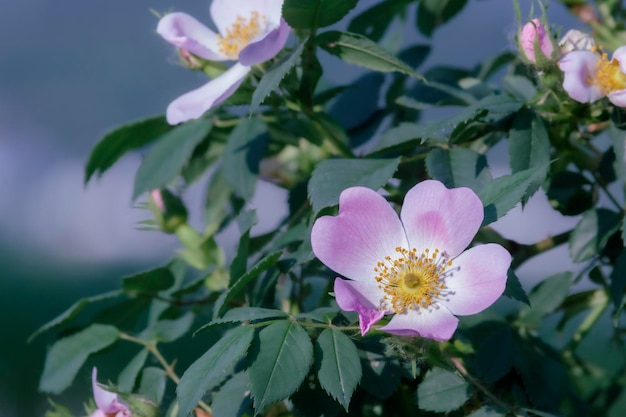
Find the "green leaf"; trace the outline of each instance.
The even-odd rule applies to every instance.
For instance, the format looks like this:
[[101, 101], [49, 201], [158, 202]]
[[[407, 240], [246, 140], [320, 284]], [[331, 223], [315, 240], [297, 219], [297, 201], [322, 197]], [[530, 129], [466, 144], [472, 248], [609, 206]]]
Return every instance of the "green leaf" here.
[[407, 6], [411, 0], [387, 0], [373, 6], [351, 20], [347, 31], [359, 33], [366, 36], [376, 42], [380, 40], [392, 23], [395, 17], [404, 13]]
[[362, 375], [362, 368], [357, 350], [353, 342], [344, 334], [339, 330], [328, 328], [322, 332], [316, 342], [315, 351], [318, 378], [321, 386], [347, 410], [349, 406], [351, 397]]
[[614, 268], [611, 274], [610, 292], [612, 301], [617, 311], [621, 313], [621, 311], [624, 307], [626, 300], [626, 250], [623, 250], [617, 258]]
[[357, 4], [358, 0], [285, 0], [282, 9], [282, 16], [292, 29], [314, 29], [330, 25], [339, 21]]
[[193, 323], [195, 316], [193, 313], [189, 312], [176, 319], [171, 320], [165, 319], [160, 319], [142, 333], [141, 338], [153, 341], [166, 342], [171, 342], [180, 338], [189, 330]]
[[258, 220], [255, 210], [250, 210], [240, 214], [237, 220], [241, 235], [236, 254], [231, 263], [230, 268], [230, 285], [238, 279], [246, 272], [248, 258], [250, 235], [250, 229], [257, 224]]
[[335, 31], [328, 31], [321, 34], [316, 38], [319, 46], [331, 54], [336, 56], [348, 63], [360, 66], [371, 70], [383, 72], [390, 72], [394, 71], [403, 73], [414, 77], [423, 78], [408, 65], [400, 60], [371, 40], [362, 35], [354, 33]]
[[392, 159], [330, 159], [319, 162], [313, 172], [307, 188], [314, 212], [326, 207], [338, 204], [341, 192], [349, 187], [362, 186], [377, 190], [388, 182], [396, 170], [401, 158]]
[[239, 197], [247, 201], [250, 200], [253, 195], [259, 171], [259, 164], [264, 154], [267, 143], [266, 126], [260, 119], [254, 118], [243, 120], [238, 126], [234, 128], [229, 137], [227, 143], [223, 156], [223, 160], [221, 170], [225, 178]]
[[540, 116], [526, 108], [522, 108], [516, 115], [513, 121], [512, 128], [509, 132], [509, 154], [511, 170], [513, 174], [529, 169], [542, 170], [535, 175], [534, 181], [530, 184], [525, 196], [524, 202], [538, 190], [547, 176], [550, 160], [550, 142], [547, 130]]
[[202, 398], [205, 393], [220, 385], [233, 370], [239, 359], [245, 355], [254, 335], [254, 328], [247, 326], [240, 326], [227, 333], [184, 372], [177, 387], [177, 398], [179, 405], [178, 417], [187, 417]]
[[149, 271], [141, 273], [128, 277], [122, 278], [122, 287], [123, 291], [131, 295], [144, 294], [153, 294], [170, 288], [174, 283], [174, 276], [168, 267], [160, 267]]
[[577, 172], [567, 171], [560, 171], [552, 174], [547, 192], [547, 196], [551, 206], [564, 215], [571, 216], [580, 214], [592, 208], [597, 200], [597, 194], [594, 189], [594, 185], [583, 175]]
[[28, 339], [28, 344], [39, 335], [53, 328], [66, 324], [73, 319], [86, 307], [104, 300], [115, 298], [121, 295], [122, 291], [116, 290], [94, 296], [85, 298], [84, 298], [76, 302], [69, 308], [52, 320], [37, 329]]
[[485, 215], [482, 226], [492, 223], [504, 215], [518, 204], [525, 196], [528, 188], [535, 178], [536, 170], [527, 170], [513, 174], [500, 177], [486, 185], [478, 194], [485, 208]]
[[93, 324], [85, 329], [72, 335], [59, 340], [51, 347], [47, 354], [43, 372], [39, 385], [39, 390], [48, 393], [59, 394], [71, 385], [77, 373], [90, 354], [97, 352], [113, 344], [119, 337], [119, 330], [113, 326], [97, 324]]
[[215, 326], [229, 323], [246, 322], [256, 323], [259, 322], [272, 319], [284, 319], [290, 316], [286, 313], [279, 310], [257, 307], [238, 307], [227, 311], [222, 318], [215, 319], [204, 325], [194, 332], [194, 336], [199, 333]]
[[299, 324], [289, 321], [281, 321], [272, 324], [260, 331], [259, 336], [258, 354], [248, 368], [251, 386], [251, 393], [254, 400], [255, 409], [260, 412], [272, 403], [286, 398], [296, 391], [308, 373], [313, 357], [313, 347], [307, 333]]
[[491, 406], [484, 406], [479, 409], [471, 413], [468, 417], [505, 417], [508, 415], [508, 411]]
[[191, 156], [195, 147], [208, 135], [212, 127], [212, 121], [204, 119], [184, 123], [160, 137], [158, 141], [149, 151], [144, 158], [135, 177], [133, 196], [133, 200], [146, 192], [163, 187], [180, 174], [183, 167]]
[[416, 23], [418, 28], [421, 33], [427, 36], [431, 36], [434, 30], [449, 20], [461, 11], [466, 4], [468, 0], [421, 0], [419, 4]]
[[426, 159], [426, 166], [430, 177], [438, 180], [445, 184], [448, 188], [467, 187], [477, 193], [481, 191], [485, 186], [493, 181], [491, 174], [487, 165], [487, 160], [485, 156], [467, 148], [454, 148], [450, 150], [439, 148], [434, 148], [428, 155]]
[[105, 135], [94, 148], [91, 153], [85, 168], [85, 183], [86, 185], [94, 174], [101, 175], [126, 153], [132, 150], [142, 147], [155, 140], [173, 128], [168, 124], [163, 116], [158, 116], [125, 125], [117, 128]]
[[271, 92], [277, 88], [282, 80], [297, 63], [302, 53], [305, 44], [308, 38], [305, 38], [296, 49], [282, 59], [263, 75], [256, 88], [253, 94], [249, 112], [254, 113], [263, 101]]
[[607, 209], [600, 208], [595, 210], [590, 210], [584, 213], [581, 219], [571, 234], [569, 241], [569, 251], [572, 261], [576, 263], [585, 261], [595, 256], [601, 252], [611, 235], [618, 231], [621, 224], [621, 216], [617, 213], [611, 211]]
[[165, 390], [167, 377], [165, 372], [162, 368], [154, 367], [148, 367], [143, 370], [138, 390], [138, 393], [146, 399], [155, 403], [156, 404], [160, 404], [162, 400]]
[[250, 397], [249, 386], [249, 378], [246, 372], [241, 372], [234, 375], [226, 382], [212, 396], [212, 401], [211, 406], [214, 416], [248, 417], [254, 415], [252, 408], [252, 401]]
[[488, 383], [492, 383], [507, 375], [513, 364], [513, 356], [514, 352], [513, 345], [513, 336], [508, 326], [499, 326], [496, 330], [486, 335], [483, 340], [478, 349], [476, 357], [477, 365], [482, 380]]
[[438, 412], [449, 412], [457, 409], [463, 405], [470, 397], [470, 385], [454, 373], [438, 368], [433, 368], [428, 372], [419, 386], [417, 392], [418, 405], [420, 409]]
[[119, 375], [117, 385], [120, 390], [124, 392], [132, 392], [138, 375], [144, 365], [149, 353], [147, 349], [142, 349], [138, 354], [134, 356], [131, 360], [124, 368]]
[[518, 323], [533, 327], [538, 327], [541, 323], [545, 316], [554, 312], [561, 304], [568, 294], [573, 278], [572, 272], [564, 272], [562, 273], [553, 275], [540, 282], [537, 286], [533, 288], [529, 295], [531, 307], [524, 307], [520, 310]]
[[518, 277], [512, 269], [509, 269], [507, 273], [507, 278], [506, 287], [503, 295], [507, 296], [506, 297], [514, 299], [524, 303], [531, 307], [530, 302], [526, 293], [522, 287]]

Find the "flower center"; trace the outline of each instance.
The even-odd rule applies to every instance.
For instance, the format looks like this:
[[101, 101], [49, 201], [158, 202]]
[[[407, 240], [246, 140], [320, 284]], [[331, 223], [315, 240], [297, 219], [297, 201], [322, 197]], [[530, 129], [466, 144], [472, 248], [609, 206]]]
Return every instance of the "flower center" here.
[[621, 90], [626, 88], [626, 74], [622, 73], [620, 69], [620, 62], [616, 59], [608, 60], [608, 55], [602, 51], [600, 58], [596, 64], [597, 70], [595, 78], [592, 82], [596, 85], [598, 85], [604, 94], [608, 94], [614, 91]]
[[266, 24], [266, 16], [260, 16], [258, 12], [253, 11], [250, 18], [246, 19], [239, 15], [236, 20], [229, 29], [226, 29], [226, 36], [218, 35], [218, 45], [220, 52], [232, 59], [237, 59], [239, 52], [253, 40], [262, 30]]
[[397, 314], [406, 312], [410, 310], [428, 309], [439, 299], [447, 294], [445, 280], [449, 273], [448, 268], [453, 264], [445, 254], [436, 249], [431, 253], [430, 249], [426, 249], [420, 255], [415, 248], [408, 250], [404, 248], [398, 247], [394, 250], [401, 256], [393, 260], [390, 256], [385, 257], [384, 261], [378, 262], [374, 270], [378, 274], [375, 278], [385, 295], [381, 303], [381, 309], [390, 310]]

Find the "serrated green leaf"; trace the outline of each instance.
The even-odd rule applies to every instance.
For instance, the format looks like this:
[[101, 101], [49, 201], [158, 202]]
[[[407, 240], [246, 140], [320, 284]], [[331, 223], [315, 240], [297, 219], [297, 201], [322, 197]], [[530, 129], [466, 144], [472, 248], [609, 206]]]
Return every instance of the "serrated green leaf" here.
[[77, 373], [90, 354], [97, 352], [113, 344], [119, 338], [119, 330], [113, 326], [97, 324], [94, 324], [81, 331], [59, 340], [53, 345], [47, 353], [43, 372], [39, 385], [39, 390], [48, 393], [59, 394], [71, 385]]
[[514, 299], [524, 303], [530, 307], [530, 301], [526, 293], [522, 287], [519, 279], [512, 269], [509, 269], [507, 273], [507, 280], [505, 289], [503, 295], [507, 296], [506, 297]]
[[254, 328], [247, 326], [240, 326], [227, 333], [185, 371], [181, 378], [176, 391], [179, 405], [178, 417], [187, 417], [202, 398], [205, 393], [221, 384], [233, 370], [239, 359], [245, 355], [254, 335]]
[[347, 410], [349, 406], [351, 397], [362, 375], [362, 368], [357, 350], [353, 342], [344, 334], [338, 330], [329, 328], [324, 330], [320, 335], [315, 344], [315, 352], [317, 372], [318, 378], [321, 386]]
[[243, 120], [238, 126], [234, 128], [229, 137], [227, 143], [223, 156], [221, 171], [228, 182], [233, 188], [234, 192], [242, 199], [249, 201], [253, 195], [259, 171], [259, 164], [264, 154], [267, 143], [266, 126], [260, 119], [254, 118]]
[[164, 319], [160, 319], [143, 332], [141, 337], [144, 339], [162, 342], [171, 342], [180, 338], [189, 330], [193, 323], [195, 316], [193, 313], [189, 312], [178, 318], [172, 320]]
[[290, 316], [286, 313], [279, 310], [257, 307], [238, 307], [227, 311], [223, 317], [215, 319], [199, 328], [194, 332], [194, 336], [201, 332], [220, 325], [249, 321], [253, 323], [261, 322], [265, 320], [276, 319], [284, 319]]
[[260, 412], [272, 403], [286, 398], [295, 392], [307, 375], [313, 359], [313, 346], [307, 333], [299, 324], [289, 321], [282, 321], [271, 324], [259, 332], [259, 343], [257, 356], [249, 366], [248, 371], [250, 378], [252, 396], [256, 411]]
[[296, 317], [299, 320], [311, 320], [320, 322], [325, 323], [329, 323], [342, 311], [335, 307], [321, 307], [312, 311], [298, 314]]
[[319, 46], [331, 54], [336, 56], [348, 63], [356, 65], [376, 71], [385, 72], [400, 72], [415, 77], [424, 78], [408, 65], [400, 60], [371, 40], [362, 35], [354, 33], [335, 31], [328, 31], [321, 34], [316, 38]]
[[351, 20], [347, 31], [358, 33], [366, 36], [376, 42], [380, 40], [397, 15], [404, 13], [407, 6], [411, 0], [387, 0], [373, 6]]
[[431, 36], [435, 29], [449, 20], [460, 12], [466, 4], [468, 0], [421, 0], [419, 4], [417, 15], [416, 25], [420, 32], [427, 36]]
[[430, 177], [439, 180], [449, 188], [464, 187], [468, 187], [477, 193], [493, 180], [488, 166], [486, 157], [470, 149], [464, 148], [454, 148], [450, 150], [439, 148], [434, 148], [428, 155], [426, 159], [426, 166]]
[[162, 368], [154, 367], [146, 367], [142, 372], [140, 382], [138, 389], [138, 394], [139, 394], [146, 399], [156, 404], [161, 404], [165, 390], [167, 377], [165, 372]]
[[251, 417], [254, 413], [252, 407], [252, 401], [250, 397], [249, 386], [249, 378], [246, 372], [241, 372], [236, 374], [227, 381], [223, 385], [219, 390], [212, 395], [212, 400], [211, 407], [215, 416]]
[[585, 261], [599, 254], [606, 244], [611, 235], [618, 231], [621, 224], [621, 215], [607, 209], [600, 208], [590, 210], [584, 213], [581, 219], [571, 234], [569, 241], [569, 251], [572, 261], [576, 263]]
[[327, 26], [337, 22], [342, 18], [357, 4], [358, 0], [285, 0], [282, 9], [282, 15], [289, 26], [295, 29], [314, 29]]
[[168, 267], [160, 267], [152, 270], [141, 273], [128, 277], [124, 277], [122, 280], [122, 288], [124, 292], [133, 295], [144, 293], [151, 294], [168, 289], [174, 284], [174, 276]]
[[316, 212], [325, 207], [338, 204], [340, 193], [347, 188], [354, 186], [362, 186], [377, 190], [384, 185], [392, 177], [398, 166], [400, 158], [392, 159], [332, 159], [324, 160], [317, 164], [309, 182], [308, 191], [312, 204], [313, 210]]
[[530, 301], [530, 307], [524, 307], [520, 310], [519, 317], [519, 322], [525, 325], [530, 326], [538, 327], [545, 316], [555, 311], [563, 301], [568, 294], [574, 275], [570, 272], [564, 272], [562, 273], [553, 275], [545, 279], [532, 289], [529, 295]]
[[277, 88], [282, 80], [297, 63], [301, 55], [308, 38], [305, 38], [296, 49], [282, 59], [263, 75], [256, 88], [253, 94], [249, 112], [254, 113], [259, 106], [270, 93]]
[[117, 385], [120, 390], [124, 392], [132, 392], [138, 375], [144, 365], [149, 353], [147, 349], [143, 349], [136, 355], [135, 355], [119, 374], [118, 379]]
[[146, 192], [163, 187], [180, 174], [183, 167], [191, 156], [194, 149], [208, 134], [212, 127], [212, 121], [205, 119], [188, 122], [176, 127], [160, 137], [158, 141], [149, 151], [144, 158], [135, 177], [133, 195], [133, 200]]
[[104, 136], [94, 148], [91, 153], [85, 168], [85, 183], [86, 185], [94, 174], [101, 175], [126, 153], [132, 150], [142, 147], [155, 140], [173, 128], [167, 122], [163, 116], [157, 116], [118, 127]]
[[85, 298], [84, 298], [76, 302], [70, 307], [58, 316], [37, 329], [28, 339], [28, 344], [39, 335], [51, 329], [65, 324], [74, 318], [86, 307], [92, 304], [105, 300], [117, 297], [123, 294], [122, 291], [116, 290], [94, 296]]
[[534, 170], [527, 170], [513, 174], [500, 177], [486, 185], [482, 189], [478, 194], [485, 208], [485, 214], [482, 226], [492, 223], [504, 215], [518, 204], [525, 196], [528, 188], [533, 181], [536, 171]]
[[426, 375], [418, 387], [417, 394], [418, 405], [420, 409], [438, 412], [449, 412], [457, 409], [463, 405], [470, 397], [470, 385], [457, 375], [451, 372], [438, 368], [432, 368]]

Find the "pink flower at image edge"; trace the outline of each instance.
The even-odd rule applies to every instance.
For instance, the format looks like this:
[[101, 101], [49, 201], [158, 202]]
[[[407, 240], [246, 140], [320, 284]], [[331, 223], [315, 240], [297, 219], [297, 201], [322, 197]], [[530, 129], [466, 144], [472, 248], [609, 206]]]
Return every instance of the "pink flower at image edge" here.
[[407, 193], [399, 218], [390, 204], [379, 193], [363, 187], [352, 187], [343, 191], [339, 200], [339, 214], [335, 216], [324, 216], [317, 219], [312, 229], [311, 240], [313, 252], [325, 265], [347, 279], [337, 278], [334, 286], [336, 301], [341, 309], [358, 312], [362, 334], [366, 334], [374, 324], [386, 314], [393, 314], [389, 323], [379, 329], [392, 334], [423, 337], [441, 341], [450, 339], [459, 324], [456, 316], [476, 314], [493, 304], [503, 293], [512, 256], [501, 246], [496, 244], [484, 244], [467, 249], [481, 225], [483, 218], [483, 205], [474, 192], [467, 188], [448, 189], [438, 181], [428, 180], [417, 184]]
[[97, 381], [97, 368], [94, 367], [92, 371], [92, 386], [94, 398], [97, 408], [91, 415], [90, 417], [131, 417], [130, 409], [125, 405], [118, 401], [118, 397], [117, 394], [110, 392], [100, 387]]
[[167, 14], [159, 21], [157, 32], [168, 42], [189, 53], [210, 61], [238, 61], [221, 75], [197, 89], [180, 96], [169, 104], [165, 115], [170, 125], [201, 117], [206, 111], [222, 102], [235, 92], [248, 74], [252, 66], [266, 61], [272, 58], [284, 47], [291, 29], [281, 17], [283, 0], [214, 0], [210, 7], [210, 13], [219, 33], [213, 31], [188, 14], [178, 12]]

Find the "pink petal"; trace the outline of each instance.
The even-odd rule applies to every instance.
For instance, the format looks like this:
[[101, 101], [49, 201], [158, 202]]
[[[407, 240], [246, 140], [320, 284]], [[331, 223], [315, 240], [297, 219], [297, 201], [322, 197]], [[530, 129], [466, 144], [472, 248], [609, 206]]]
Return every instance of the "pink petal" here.
[[505, 289], [508, 269], [511, 263], [511, 256], [508, 251], [498, 244], [485, 244], [471, 248], [463, 253], [454, 260], [451, 268], [452, 274], [446, 278], [445, 282], [448, 290], [452, 292], [446, 301], [439, 302], [455, 315], [468, 315], [475, 314], [487, 308], [501, 296]]
[[221, 53], [218, 46], [216, 34], [193, 17], [184, 13], [177, 12], [168, 14], [161, 18], [157, 27], [157, 31], [165, 40], [174, 45], [190, 52], [200, 57], [214, 61], [221, 61], [230, 59]]
[[239, 64], [235, 64], [229, 69], [221, 75], [203, 86], [179, 97], [170, 103], [166, 112], [167, 122], [173, 125], [189, 120], [199, 118], [209, 109], [219, 104], [230, 96], [239, 86], [249, 72], [251, 68]]
[[559, 67], [564, 73], [563, 87], [571, 98], [582, 103], [588, 103], [596, 101], [604, 96], [599, 86], [588, 82], [595, 78], [596, 70], [596, 64], [599, 59], [598, 54], [588, 51], [580, 50], [567, 53], [559, 62]]
[[444, 306], [439, 308], [433, 308], [429, 310], [423, 309], [416, 311], [410, 311], [405, 314], [396, 314], [387, 325], [378, 329], [393, 334], [407, 336], [419, 336], [439, 341], [449, 340], [452, 336], [458, 325], [458, 319], [451, 314]]
[[[342, 310], [347, 311], [356, 311], [359, 315], [361, 335], [365, 335], [370, 330], [372, 326], [384, 316], [385, 312], [378, 309], [379, 302], [372, 303], [367, 299], [372, 297], [370, 293], [368, 298], [359, 292], [359, 286], [362, 290], [364, 287], [363, 283], [336, 278], [334, 285], [334, 292], [337, 303]], [[376, 287], [377, 292], [381, 294], [381, 291]], [[365, 287], [366, 291], [372, 289]], [[379, 294], [377, 299], [381, 299]]]
[[92, 417], [107, 417], [107, 416], [102, 410], [98, 409], [97, 409], [89, 416]]
[[272, 31], [260, 37], [242, 49], [239, 54], [239, 60], [242, 65], [255, 65], [266, 61], [274, 57], [285, 45], [291, 29], [283, 19], [281, 20], [280, 26]]
[[483, 222], [484, 211], [482, 203], [476, 194], [468, 188], [447, 189], [440, 181], [428, 180], [417, 184], [406, 195], [401, 212], [401, 217], [411, 248], [416, 248], [419, 254], [428, 247], [431, 251], [437, 248], [451, 257], [455, 257], [469, 245]]
[[117, 394], [107, 391], [100, 387], [97, 381], [97, 369], [95, 366], [92, 371], [92, 386], [94, 397], [95, 402], [98, 408], [106, 414], [111, 413], [118, 411], [117, 407], [114, 406], [114, 404], [119, 404], [117, 401]]
[[370, 189], [363, 187], [351, 187], [341, 193], [339, 201], [339, 214], [335, 216], [324, 216], [316, 220], [311, 233], [311, 240], [313, 252], [326, 266], [345, 277], [358, 281], [370, 281], [375, 285], [375, 275], [374, 269], [379, 261], [383, 261], [385, 256], [396, 256], [395, 248], [407, 246], [404, 231], [395, 211], [383, 197]]
[[258, 12], [261, 19], [265, 18], [268, 29], [262, 32], [268, 32], [278, 26], [282, 12], [282, 6], [283, 0], [213, 0], [210, 7], [210, 14], [219, 31], [222, 35], [226, 35], [228, 31], [236, 21], [238, 17], [248, 20], [251, 16], [253, 12]]
[[609, 93], [607, 96], [610, 101], [615, 105], [619, 107], [626, 107], [626, 89], [622, 89], [624, 90], [620, 90], [613, 92]]

